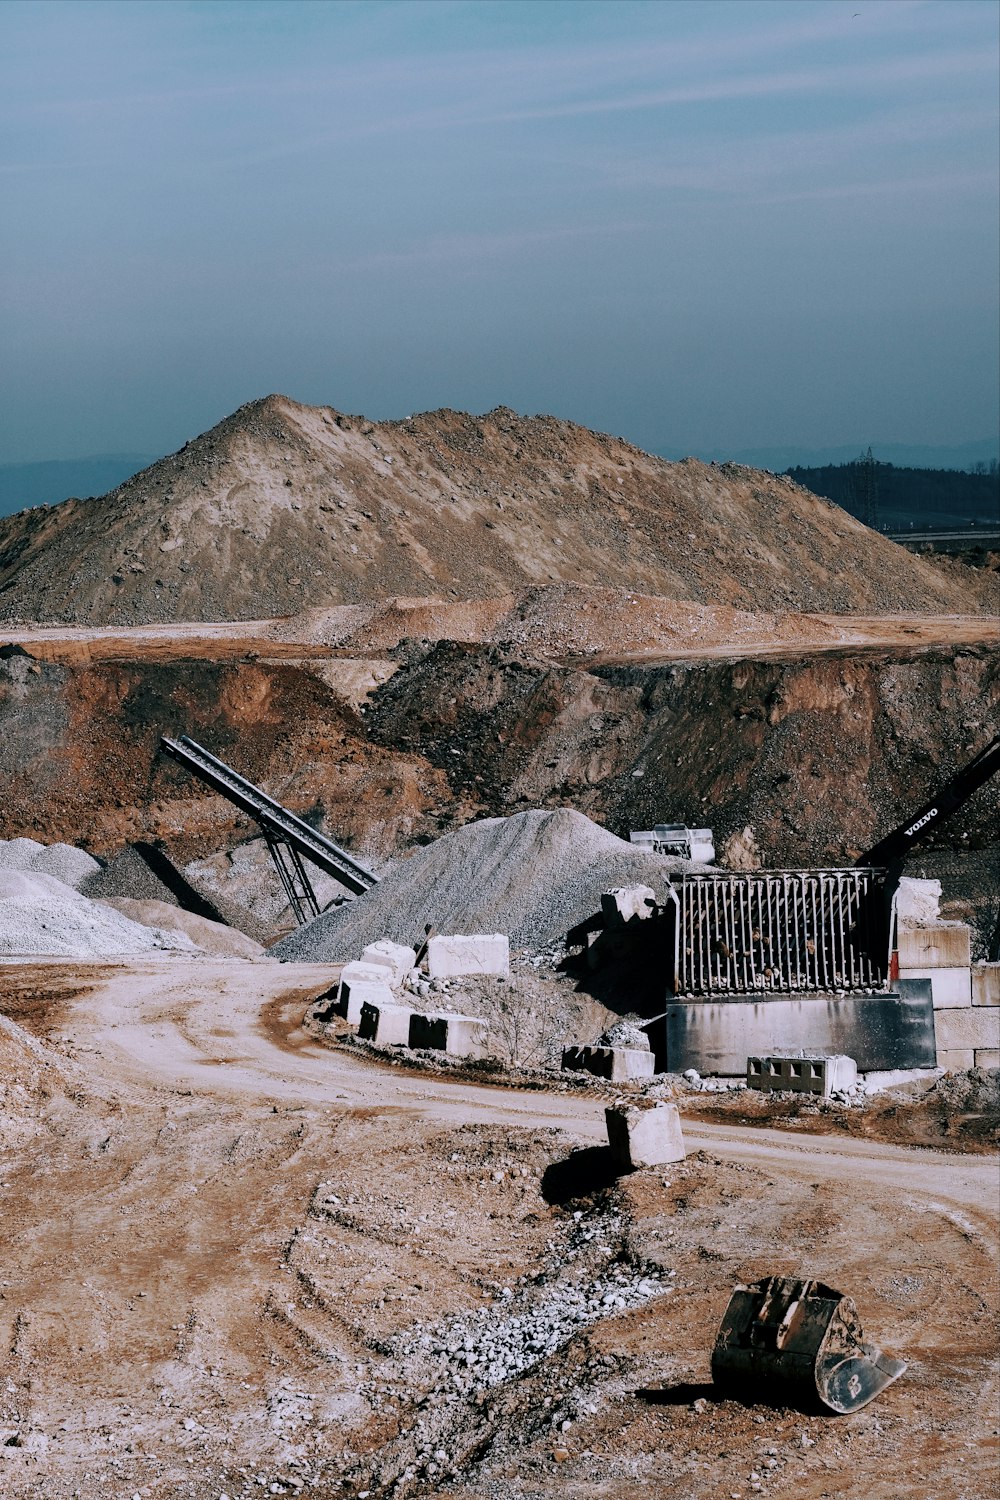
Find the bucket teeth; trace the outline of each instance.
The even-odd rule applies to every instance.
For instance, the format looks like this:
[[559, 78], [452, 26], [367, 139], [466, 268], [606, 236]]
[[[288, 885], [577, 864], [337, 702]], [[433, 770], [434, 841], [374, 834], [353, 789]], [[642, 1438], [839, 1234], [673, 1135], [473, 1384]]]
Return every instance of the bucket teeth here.
[[778, 1397], [844, 1414], [860, 1409], [879, 1394], [907, 1368], [904, 1362], [887, 1356], [865, 1340], [856, 1306], [850, 1298], [818, 1281], [771, 1276], [753, 1285], [734, 1290], [721, 1324], [712, 1355], [712, 1376], [717, 1385], [749, 1399]]

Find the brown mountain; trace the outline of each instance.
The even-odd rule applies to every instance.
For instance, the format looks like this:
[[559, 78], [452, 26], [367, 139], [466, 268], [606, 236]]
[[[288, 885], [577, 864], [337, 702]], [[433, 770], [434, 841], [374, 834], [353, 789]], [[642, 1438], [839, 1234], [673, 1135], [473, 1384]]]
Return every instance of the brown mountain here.
[[480, 418], [447, 410], [380, 424], [272, 396], [246, 405], [208, 432], [101, 498], [30, 510], [0, 521], [0, 619], [108, 624], [259, 618], [395, 595], [489, 598], [556, 581], [629, 588], [653, 595], [758, 610], [974, 612], [973, 580], [953, 577], [869, 531], [842, 510], [784, 478], [738, 466], [663, 462], [616, 438], [549, 417], [524, 418], [503, 407]]

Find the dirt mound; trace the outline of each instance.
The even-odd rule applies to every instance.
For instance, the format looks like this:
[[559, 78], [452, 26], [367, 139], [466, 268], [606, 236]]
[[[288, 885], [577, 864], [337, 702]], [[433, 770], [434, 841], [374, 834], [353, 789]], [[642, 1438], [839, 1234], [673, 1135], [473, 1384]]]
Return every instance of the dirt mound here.
[[444, 933], [506, 932], [514, 949], [541, 949], [599, 910], [601, 893], [614, 887], [642, 883], [661, 890], [668, 873], [689, 865], [640, 850], [606, 831], [582, 814], [566, 808], [551, 811], [537, 810], [471, 823], [402, 859], [371, 891], [340, 908], [323, 914], [271, 950], [281, 960], [304, 962], [348, 961], [357, 957], [365, 945], [382, 938], [409, 943], [421, 938], [427, 924]]
[[113, 909], [136, 923], [162, 931], [179, 933], [187, 937], [201, 951], [211, 956], [240, 958], [250, 960], [266, 959], [265, 949], [259, 943], [227, 926], [182, 910], [180, 907], [156, 900], [135, 900], [127, 898], [106, 898], [99, 903]]
[[745, 608], [884, 612], [893, 610], [976, 611], [976, 589], [868, 530], [842, 510], [781, 477], [735, 465], [664, 462], [622, 441], [552, 417], [523, 418], [503, 407], [480, 418], [445, 410], [379, 425], [273, 396], [247, 405], [205, 434], [100, 499], [26, 511], [0, 522], [0, 619], [132, 624], [287, 615], [311, 606], [352, 604], [393, 595], [495, 598], [547, 582], [571, 581], [635, 589], [659, 596]]

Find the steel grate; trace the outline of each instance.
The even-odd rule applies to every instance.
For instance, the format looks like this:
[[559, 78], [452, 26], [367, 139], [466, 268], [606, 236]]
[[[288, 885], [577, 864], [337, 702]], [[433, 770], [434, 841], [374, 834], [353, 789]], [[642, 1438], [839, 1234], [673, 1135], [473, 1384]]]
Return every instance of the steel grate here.
[[884, 895], [885, 871], [870, 869], [765, 871], [744, 874], [692, 875], [675, 879], [675, 993], [700, 994], [872, 989], [885, 985], [888, 969]]

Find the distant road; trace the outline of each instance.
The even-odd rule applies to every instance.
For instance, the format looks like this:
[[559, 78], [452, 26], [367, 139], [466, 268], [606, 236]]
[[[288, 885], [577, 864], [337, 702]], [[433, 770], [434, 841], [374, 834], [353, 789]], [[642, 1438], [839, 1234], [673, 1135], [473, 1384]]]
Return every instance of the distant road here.
[[914, 530], [892, 531], [884, 533], [888, 539], [905, 544], [952, 542], [963, 542], [974, 545], [1000, 544], [1000, 527], [970, 527], [953, 530], [921, 531]]

